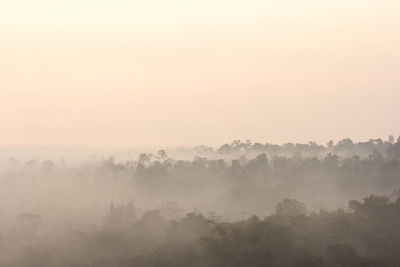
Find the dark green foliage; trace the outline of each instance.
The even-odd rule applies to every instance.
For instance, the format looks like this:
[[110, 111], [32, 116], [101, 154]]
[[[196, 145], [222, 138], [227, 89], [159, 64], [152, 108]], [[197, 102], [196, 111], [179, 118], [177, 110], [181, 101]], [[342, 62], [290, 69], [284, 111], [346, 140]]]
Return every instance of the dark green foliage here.
[[[323, 212], [309, 215], [303, 214], [303, 205], [295, 200], [289, 201], [296, 204], [294, 209], [301, 208], [302, 213], [276, 214], [261, 220], [255, 216], [247, 220], [234, 223], [218, 223], [206, 221], [201, 215], [190, 214], [179, 222], [173, 224], [167, 242], [152, 253], [138, 257], [133, 261], [132, 266], [261, 266], [291, 266], [306, 267], [319, 266], [334, 267], [338, 266], [361, 267], [397, 266], [400, 261], [399, 247], [400, 243], [400, 199], [390, 202], [386, 196], [369, 196], [362, 202], [351, 201], [350, 206], [351, 210], [347, 211]], [[186, 240], [173, 238], [181, 233], [180, 228], [193, 231]], [[281, 203], [286, 203], [290, 200], [285, 200]]]
[[[70, 215], [54, 219], [58, 215], [56, 205], [46, 213], [46, 208], [39, 208], [33, 212], [21, 212], [11, 229], [0, 233], [0, 266], [81, 267], [118, 267], [153, 266], [212, 267], [227, 266], [314, 267], [378, 267], [400, 266], [400, 190], [390, 195], [371, 195], [361, 200], [350, 201], [347, 209], [331, 211], [319, 210], [318, 203], [335, 205], [376, 192], [387, 192], [400, 187], [400, 142], [391, 138], [387, 143], [379, 139], [358, 143], [345, 139], [335, 145], [332, 141], [325, 147], [314, 143], [277, 145], [235, 141], [216, 150], [205, 147], [199, 147], [200, 154], [192, 160], [174, 160], [162, 149], [155, 155], [142, 153], [137, 161], [117, 162], [111, 157], [87, 168], [61, 169], [49, 160], [40, 165], [30, 160], [22, 170], [12, 169], [4, 176], [14, 182], [27, 173], [33, 186], [40, 178], [49, 177], [49, 182], [66, 177], [77, 177], [87, 182], [87, 186], [82, 189], [85, 193], [91, 189], [96, 193], [101, 192], [105, 199], [112, 199], [120, 192], [141, 194], [148, 199], [155, 198], [163, 203], [155, 210], [143, 212], [140, 207], [134, 208], [133, 201], [123, 204], [115, 202], [104, 208], [106, 215], [95, 206], [84, 209], [82, 217]], [[201, 202], [212, 215], [192, 212], [185, 215], [185, 201], [196, 203]], [[236, 215], [222, 220], [224, 212]], [[104, 182], [106, 190], [94, 190]], [[54, 213], [52, 224], [48, 216]], [[92, 221], [93, 214], [101, 215]], [[93, 177], [93, 183], [89, 183], [88, 178]], [[35, 172], [38, 178], [30, 177]], [[99, 195], [90, 194], [95, 199]]]

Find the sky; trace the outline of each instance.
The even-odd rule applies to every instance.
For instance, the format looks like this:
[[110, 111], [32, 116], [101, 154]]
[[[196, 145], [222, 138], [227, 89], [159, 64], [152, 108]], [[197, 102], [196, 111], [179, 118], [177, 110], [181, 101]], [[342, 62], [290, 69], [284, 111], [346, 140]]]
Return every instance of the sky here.
[[143, 0], [1, 0], [0, 5], [0, 146], [51, 145], [80, 146], [170, 146], [203, 144], [219, 145], [236, 139], [275, 143], [315, 141], [321, 143], [348, 137], [356, 140], [400, 135], [400, 32], [400, 0], [337, 0], [333, 1], [315, 0], [204, 0], [200, 1], [184, 0]]

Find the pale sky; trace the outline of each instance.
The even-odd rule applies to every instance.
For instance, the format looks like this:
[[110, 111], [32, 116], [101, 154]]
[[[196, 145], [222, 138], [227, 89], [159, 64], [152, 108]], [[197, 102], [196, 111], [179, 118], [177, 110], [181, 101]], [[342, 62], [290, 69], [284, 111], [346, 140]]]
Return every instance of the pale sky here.
[[47, 145], [132, 146], [217, 145], [237, 139], [276, 143], [316, 141], [322, 143], [347, 137], [360, 140], [400, 134], [400, 1], [396, 0], [275, 0], [204, 0], [200, 1], [182, 0], [1, 0], [0, 6], [0, 146]]

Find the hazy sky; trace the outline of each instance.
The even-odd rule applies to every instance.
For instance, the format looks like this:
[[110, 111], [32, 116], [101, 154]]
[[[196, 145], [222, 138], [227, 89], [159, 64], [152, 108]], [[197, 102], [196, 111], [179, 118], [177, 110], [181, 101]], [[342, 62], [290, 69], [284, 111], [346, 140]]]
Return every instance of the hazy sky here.
[[312, 140], [322, 143], [347, 137], [359, 140], [400, 134], [400, 2], [396, 0], [279, 0], [204, 0], [200, 1], [180, 0], [2, 0], [0, 6], [0, 145], [63, 145], [118, 146], [219, 144], [238, 139], [250, 139], [263, 142], [304, 142]]

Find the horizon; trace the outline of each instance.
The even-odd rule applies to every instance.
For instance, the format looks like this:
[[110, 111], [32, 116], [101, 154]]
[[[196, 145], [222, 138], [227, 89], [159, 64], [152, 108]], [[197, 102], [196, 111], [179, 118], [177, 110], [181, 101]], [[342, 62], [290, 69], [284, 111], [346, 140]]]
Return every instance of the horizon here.
[[50, 148], [73, 149], [98, 149], [102, 150], [111, 149], [125, 149], [129, 150], [152, 149], [165, 149], [194, 148], [198, 146], [205, 146], [214, 148], [218, 148], [226, 144], [231, 144], [235, 141], [245, 142], [250, 141], [252, 145], [256, 143], [265, 144], [277, 145], [282, 146], [288, 144], [305, 144], [316, 143], [317, 145], [326, 147], [329, 142], [332, 141], [334, 145], [343, 140], [348, 139], [352, 140], [355, 143], [365, 143], [371, 140], [381, 140], [384, 142], [388, 142], [390, 137], [392, 136], [396, 143], [396, 139], [400, 137], [400, 135], [389, 134], [387, 137], [375, 137], [366, 139], [362, 139], [358, 140], [350, 137], [346, 137], [337, 139], [330, 139], [325, 142], [317, 142], [313, 140], [302, 142], [297, 142], [291, 141], [279, 143], [272, 142], [247, 139], [234, 139], [228, 142], [224, 142], [217, 144], [207, 144], [207, 143], [172, 145], [166, 146], [161, 144], [149, 145], [151, 144], [135, 145], [114, 145], [110, 144], [102, 145], [80, 145], [46, 144], [30, 144], [8, 145], [0, 145], [0, 149], [10, 149], [17, 148], [15, 149], [34, 148]]

